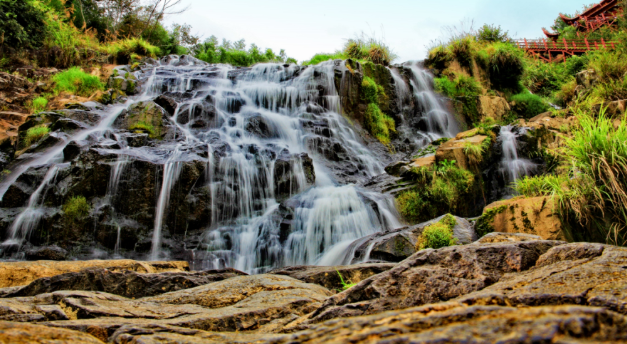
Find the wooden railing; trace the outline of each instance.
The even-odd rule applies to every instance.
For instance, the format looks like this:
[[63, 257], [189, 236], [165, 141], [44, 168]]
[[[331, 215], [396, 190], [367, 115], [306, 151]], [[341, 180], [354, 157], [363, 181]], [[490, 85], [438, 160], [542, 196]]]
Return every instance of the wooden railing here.
[[590, 40], [585, 39], [579, 40], [573, 40], [559, 39], [556, 41], [544, 39], [530, 40], [524, 39], [522, 40], [513, 41], [514, 44], [521, 48], [526, 50], [541, 51], [585, 51], [596, 50], [604, 48], [609, 48], [614, 49], [618, 42], [599, 40]]

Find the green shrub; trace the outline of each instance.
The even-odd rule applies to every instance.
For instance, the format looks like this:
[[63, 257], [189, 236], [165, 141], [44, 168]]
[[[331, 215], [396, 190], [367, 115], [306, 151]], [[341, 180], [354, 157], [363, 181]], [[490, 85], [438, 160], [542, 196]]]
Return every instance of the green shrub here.
[[442, 70], [447, 68], [448, 64], [453, 60], [453, 56], [445, 46], [439, 45], [429, 51], [428, 57], [425, 61], [425, 65], [432, 67], [438, 70]]
[[374, 37], [368, 36], [363, 33], [359, 36], [348, 40], [343, 49], [343, 53], [349, 58], [366, 61], [387, 66], [388, 65], [397, 58], [397, 57], [383, 41]]
[[416, 248], [418, 250], [422, 250], [430, 248], [437, 249], [450, 246], [457, 245], [457, 239], [454, 238], [453, 227], [457, 224], [455, 219], [451, 214], [446, 214], [443, 219], [424, 228], [423, 231], [417, 241]]
[[540, 96], [532, 94], [527, 92], [525, 92], [512, 96], [511, 99], [515, 104], [513, 108], [514, 111], [521, 116], [527, 119], [531, 118], [541, 113], [545, 112], [549, 110], [549, 106]]
[[473, 77], [469, 77], [464, 75], [459, 75], [452, 81], [446, 77], [434, 79], [434, 85], [435, 91], [440, 93], [456, 101], [454, 104], [458, 114], [463, 116], [474, 125], [478, 124], [479, 118], [477, 107], [477, 97], [483, 93], [483, 89], [480, 83], [476, 81]]
[[115, 57], [121, 61], [125, 62], [130, 60], [133, 54], [155, 58], [161, 55], [162, 53], [161, 49], [140, 38], [128, 38], [130, 39], [121, 40], [111, 44], [107, 45], [105, 49], [108, 54]]
[[429, 168], [425, 167], [418, 169], [414, 168], [411, 172], [414, 180], [418, 186], [400, 193], [396, 199], [397, 208], [403, 217], [411, 223], [417, 223], [428, 220], [448, 212], [455, 212], [465, 206], [462, 201], [462, 198], [471, 192], [475, 184], [475, 177], [473, 173], [467, 170], [457, 167], [454, 162], [449, 162], [445, 161]]
[[548, 63], [538, 59], [525, 59], [525, 70], [522, 79], [522, 85], [536, 94], [543, 96], [549, 96], [554, 92], [559, 91], [564, 83], [568, 82], [572, 77], [568, 72], [565, 63]]
[[38, 141], [50, 132], [50, 130], [46, 125], [42, 124], [28, 129], [25, 136], [25, 146], [29, 146], [34, 143]]
[[243, 39], [234, 43], [224, 40], [222, 44], [218, 44], [217, 38], [213, 36], [202, 43], [197, 45], [193, 48], [192, 53], [195, 57], [209, 63], [217, 63], [230, 64], [234, 66], [251, 66], [257, 63], [275, 62], [276, 63], [286, 63], [295, 62], [295, 60], [287, 57], [282, 49], [278, 56], [270, 49], [266, 49], [264, 53], [253, 43], [248, 50], [245, 49], [246, 45]]
[[48, 100], [46, 98], [42, 97], [37, 97], [39, 98], [35, 98], [32, 102], [32, 109], [33, 113], [38, 113], [45, 110], [48, 104]]
[[589, 62], [589, 66], [594, 69], [599, 82], [603, 83], [615, 80], [622, 80], [627, 72], [627, 60], [626, 56], [618, 52], [612, 52], [603, 50], [593, 53]]
[[520, 49], [513, 45], [508, 43], [496, 43], [491, 46], [489, 62], [489, 70], [490, 80], [492, 84], [496, 89], [505, 90], [511, 90], [515, 91], [520, 89], [520, 83], [524, 70], [524, 66], [523, 62], [524, 56], [524, 52]]
[[66, 219], [75, 220], [79, 219], [88, 215], [91, 208], [87, 202], [85, 197], [81, 196], [76, 196], [70, 198], [63, 206], [64, 215]]
[[15, 49], [36, 48], [42, 45], [45, 38], [46, 32], [45, 13], [35, 1], [31, 0], [2, 0], [0, 3], [0, 30], [2, 37], [0, 40], [0, 44]]
[[58, 91], [63, 91], [81, 96], [89, 96], [96, 91], [105, 89], [104, 86], [97, 76], [94, 76], [84, 72], [79, 67], [73, 67], [54, 76], [53, 79], [55, 82], [55, 89]]
[[462, 66], [467, 67], [471, 67], [473, 62], [476, 51], [475, 50], [475, 40], [473, 36], [468, 36], [463, 38], [455, 40], [450, 43], [449, 48], [452, 54]]
[[510, 40], [508, 31], [504, 31], [500, 26], [485, 24], [477, 31], [476, 37], [477, 41], [484, 42], [507, 42]]

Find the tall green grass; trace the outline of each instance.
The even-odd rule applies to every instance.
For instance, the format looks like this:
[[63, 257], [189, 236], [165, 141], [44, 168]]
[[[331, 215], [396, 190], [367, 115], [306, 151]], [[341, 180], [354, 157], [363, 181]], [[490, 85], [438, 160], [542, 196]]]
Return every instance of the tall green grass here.
[[89, 96], [96, 91], [104, 89], [104, 84], [100, 81], [98, 77], [86, 73], [77, 67], [73, 67], [54, 76], [53, 79], [55, 83], [55, 89], [58, 91], [62, 91], [82, 96]]
[[42, 97], [36, 97], [32, 102], [32, 106], [31, 111], [32, 109], [33, 113], [38, 113], [45, 110], [48, 104], [48, 100], [46, 98]]
[[301, 62], [304, 66], [308, 65], [316, 65], [323, 62], [331, 60], [339, 60], [337, 59], [344, 60], [348, 58], [348, 56], [343, 52], [338, 52], [340, 51], [330, 54], [322, 53], [314, 55], [311, 60]]
[[38, 141], [50, 132], [50, 129], [45, 125], [39, 125], [28, 129], [26, 133], [25, 138], [24, 146], [27, 147], [34, 143]]
[[398, 57], [385, 42], [381, 39], [361, 33], [361, 34], [351, 39], [347, 40], [342, 51], [337, 51], [334, 53], [321, 53], [314, 55], [311, 60], [302, 62], [303, 65], [315, 65], [324, 61], [349, 58], [363, 62], [370, 62], [387, 66], [391, 63]]
[[522, 93], [518, 94], [511, 97], [511, 101], [515, 103], [513, 109], [516, 113], [524, 118], [528, 119], [533, 117], [541, 113], [548, 111], [550, 107], [540, 96], [527, 92]]

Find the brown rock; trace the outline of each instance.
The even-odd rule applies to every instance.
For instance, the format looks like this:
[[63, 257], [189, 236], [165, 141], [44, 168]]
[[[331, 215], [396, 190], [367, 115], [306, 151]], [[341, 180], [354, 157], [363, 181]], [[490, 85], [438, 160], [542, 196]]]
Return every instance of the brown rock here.
[[535, 197], [533, 198], [517, 198], [495, 202], [487, 206], [484, 210], [484, 215], [478, 220], [477, 227], [482, 229], [477, 231], [483, 233], [492, 231], [506, 233], [520, 233], [537, 235], [546, 240], [570, 240], [570, 236], [563, 228], [561, 220], [555, 211], [553, 203], [549, 197]]
[[434, 156], [430, 156], [426, 157], [420, 158], [413, 160], [413, 162], [409, 165], [412, 167], [420, 168], [421, 167], [428, 167], [426, 168], [433, 166], [436, 162], [436, 157]]
[[102, 344], [103, 342], [97, 339], [90, 334], [74, 331], [62, 329], [54, 329], [46, 326], [0, 321], [0, 343], [23, 344], [27, 344], [40, 343], [44, 344], [61, 343], [69, 343]]
[[370, 277], [393, 268], [397, 264], [391, 263], [365, 263], [360, 264], [345, 266], [328, 267], [324, 266], [295, 266], [276, 269], [269, 272], [269, 274], [284, 275], [300, 280], [307, 283], [311, 283], [320, 285], [332, 291], [342, 291], [342, 284], [340, 278], [340, 274], [346, 283], [351, 283], [355, 284]]
[[445, 160], [451, 161], [455, 161], [458, 167], [466, 169], [471, 169], [472, 166], [477, 166], [482, 162], [484, 157], [469, 157], [466, 152], [466, 147], [469, 145], [481, 145], [485, 142], [483, 141], [491, 139], [487, 136], [481, 135], [476, 135], [467, 137], [462, 135], [463, 139], [458, 139], [450, 140], [440, 146], [436, 152], [436, 161], [441, 162]]
[[522, 242], [458, 246], [449, 247], [436, 250], [429, 249], [420, 251], [402, 262], [392, 269], [365, 280], [348, 290], [333, 296], [326, 300], [323, 306], [314, 313], [310, 322], [318, 322], [333, 318], [370, 314], [387, 310], [404, 308], [449, 300], [482, 289], [497, 282], [506, 273], [524, 271], [534, 266], [538, 258], [552, 247], [564, 244], [558, 241], [528, 241]]
[[522, 273], [506, 275], [497, 283], [483, 290], [461, 297], [457, 301], [467, 304], [489, 304], [533, 306], [571, 304], [603, 307], [627, 315], [627, 272], [625, 268], [627, 261], [627, 249], [612, 246], [584, 243], [578, 243], [554, 247], [537, 260], [536, 267]]
[[104, 268], [114, 271], [128, 270], [143, 273], [152, 273], [172, 271], [189, 271], [189, 264], [186, 262], [144, 262], [129, 260], [110, 260], [106, 261], [96, 260], [90, 261], [58, 261], [14, 262], [0, 262], [0, 288], [27, 285], [38, 278], [49, 277], [71, 272], [77, 272], [87, 268]]
[[494, 96], [479, 96], [477, 102], [477, 109], [480, 119], [488, 118], [492, 118], [496, 121], [500, 121], [511, 109], [509, 104], [505, 98]]
[[213, 270], [194, 272], [139, 273], [134, 271], [122, 271], [118, 272], [100, 268], [90, 268], [78, 272], [74, 272], [48, 277], [41, 278], [34, 281], [27, 286], [8, 292], [3, 297], [31, 296], [58, 291], [99, 291], [131, 298], [138, 298], [163, 294], [168, 292], [191, 288], [246, 274], [235, 269]]
[[543, 240], [541, 236], [519, 233], [506, 233], [494, 232], [487, 234], [478, 240], [473, 244], [483, 244], [498, 243], [513, 242], [532, 241]]

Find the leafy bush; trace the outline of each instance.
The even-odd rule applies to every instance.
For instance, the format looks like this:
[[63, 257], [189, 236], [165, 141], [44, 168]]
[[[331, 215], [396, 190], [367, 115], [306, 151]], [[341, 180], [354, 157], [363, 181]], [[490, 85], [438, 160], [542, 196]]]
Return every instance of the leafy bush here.
[[442, 46], [443, 45], [438, 45], [429, 51], [428, 57], [425, 61], [425, 65], [430, 66], [438, 70], [442, 70], [446, 68], [449, 62], [453, 60], [453, 56], [446, 47]]
[[471, 67], [473, 62], [476, 51], [475, 46], [475, 41], [473, 36], [468, 36], [463, 38], [455, 40], [450, 43], [449, 48], [452, 54], [462, 66]]
[[363, 33], [359, 36], [348, 40], [344, 47], [343, 52], [348, 58], [359, 60], [369, 61], [376, 64], [388, 65], [397, 58], [397, 57], [385, 43], [381, 40], [371, 36], [368, 36]]
[[63, 206], [64, 216], [68, 219], [74, 220], [79, 219], [88, 215], [91, 208], [87, 202], [85, 197], [81, 196], [76, 196], [70, 198]]
[[564, 84], [573, 78], [567, 67], [564, 63], [548, 63], [541, 60], [531, 59], [525, 59], [525, 70], [522, 79], [522, 85], [526, 88], [537, 94], [544, 96], [549, 96], [554, 92], [559, 91]]
[[2, 32], [2, 37], [0, 44], [16, 49], [31, 48], [35, 48], [42, 45], [46, 34], [45, 13], [33, 0], [2, 0], [0, 3], [0, 32]]
[[475, 177], [473, 173], [467, 170], [456, 167], [455, 162], [445, 161], [435, 166], [429, 167], [415, 168], [411, 171], [414, 181], [418, 184], [413, 188], [405, 191], [399, 194], [396, 199], [397, 207], [402, 216], [408, 221], [412, 223], [417, 223], [428, 220], [448, 212], [455, 212], [465, 205], [460, 203], [462, 198], [470, 193], [475, 183]]
[[39, 98], [35, 98], [32, 102], [32, 109], [33, 113], [38, 113], [45, 110], [48, 104], [48, 100], [46, 98], [42, 97], [37, 97]]
[[230, 64], [236, 66], [251, 66], [257, 63], [264, 63], [268, 62], [283, 63], [296, 60], [287, 57], [284, 50], [280, 51], [279, 55], [276, 55], [272, 49], [266, 49], [264, 53], [253, 43], [247, 51], [244, 39], [234, 43], [224, 40], [222, 44], [218, 44], [217, 38], [213, 36], [201, 44], [196, 45], [193, 49], [193, 55], [199, 59], [209, 63], [219, 63]]
[[502, 90], [513, 90], [515, 91], [520, 89], [520, 83], [524, 70], [524, 66], [523, 62], [524, 56], [524, 52], [520, 49], [509, 43], [497, 43], [490, 46], [489, 56], [489, 67], [490, 81], [495, 88]]
[[63, 91], [82, 96], [88, 96], [94, 93], [95, 91], [104, 89], [104, 86], [97, 76], [94, 76], [86, 73], [76, 66], [54, 76], [53, 79], [55, 83], [55, 89], [58, 91]]
[[477, 41], [484, 42], [507, 42], [510, 40], [508, 31], [504, 31], [500, 26], [485, 24], [477, 31], [476, 37]]
[[453, 227], [457, 224], [455, 219], [451, 214], [446, 214], [443, 219], [426, 227], [421, 234], [417, 241], [416, 248], [418, 250], [422, 250], [430, 248], [435, 249], [456, 245], [458, 240], [454, 238]]
[[28, 129], [25, 136], [25, 145], [26, 147], [38, 141], [51, 131], [50, 130], [47, 126], [42, 124]]
[[527, 92], [525, 92], [512, 96], [511, 99], [515, 104], [513, 107], [514, 111], [521, 116], [527, 119], [531, 118], [541, 113], [545, 112], [549, 110], [549, 106], [540, 96], [532, 94]]

